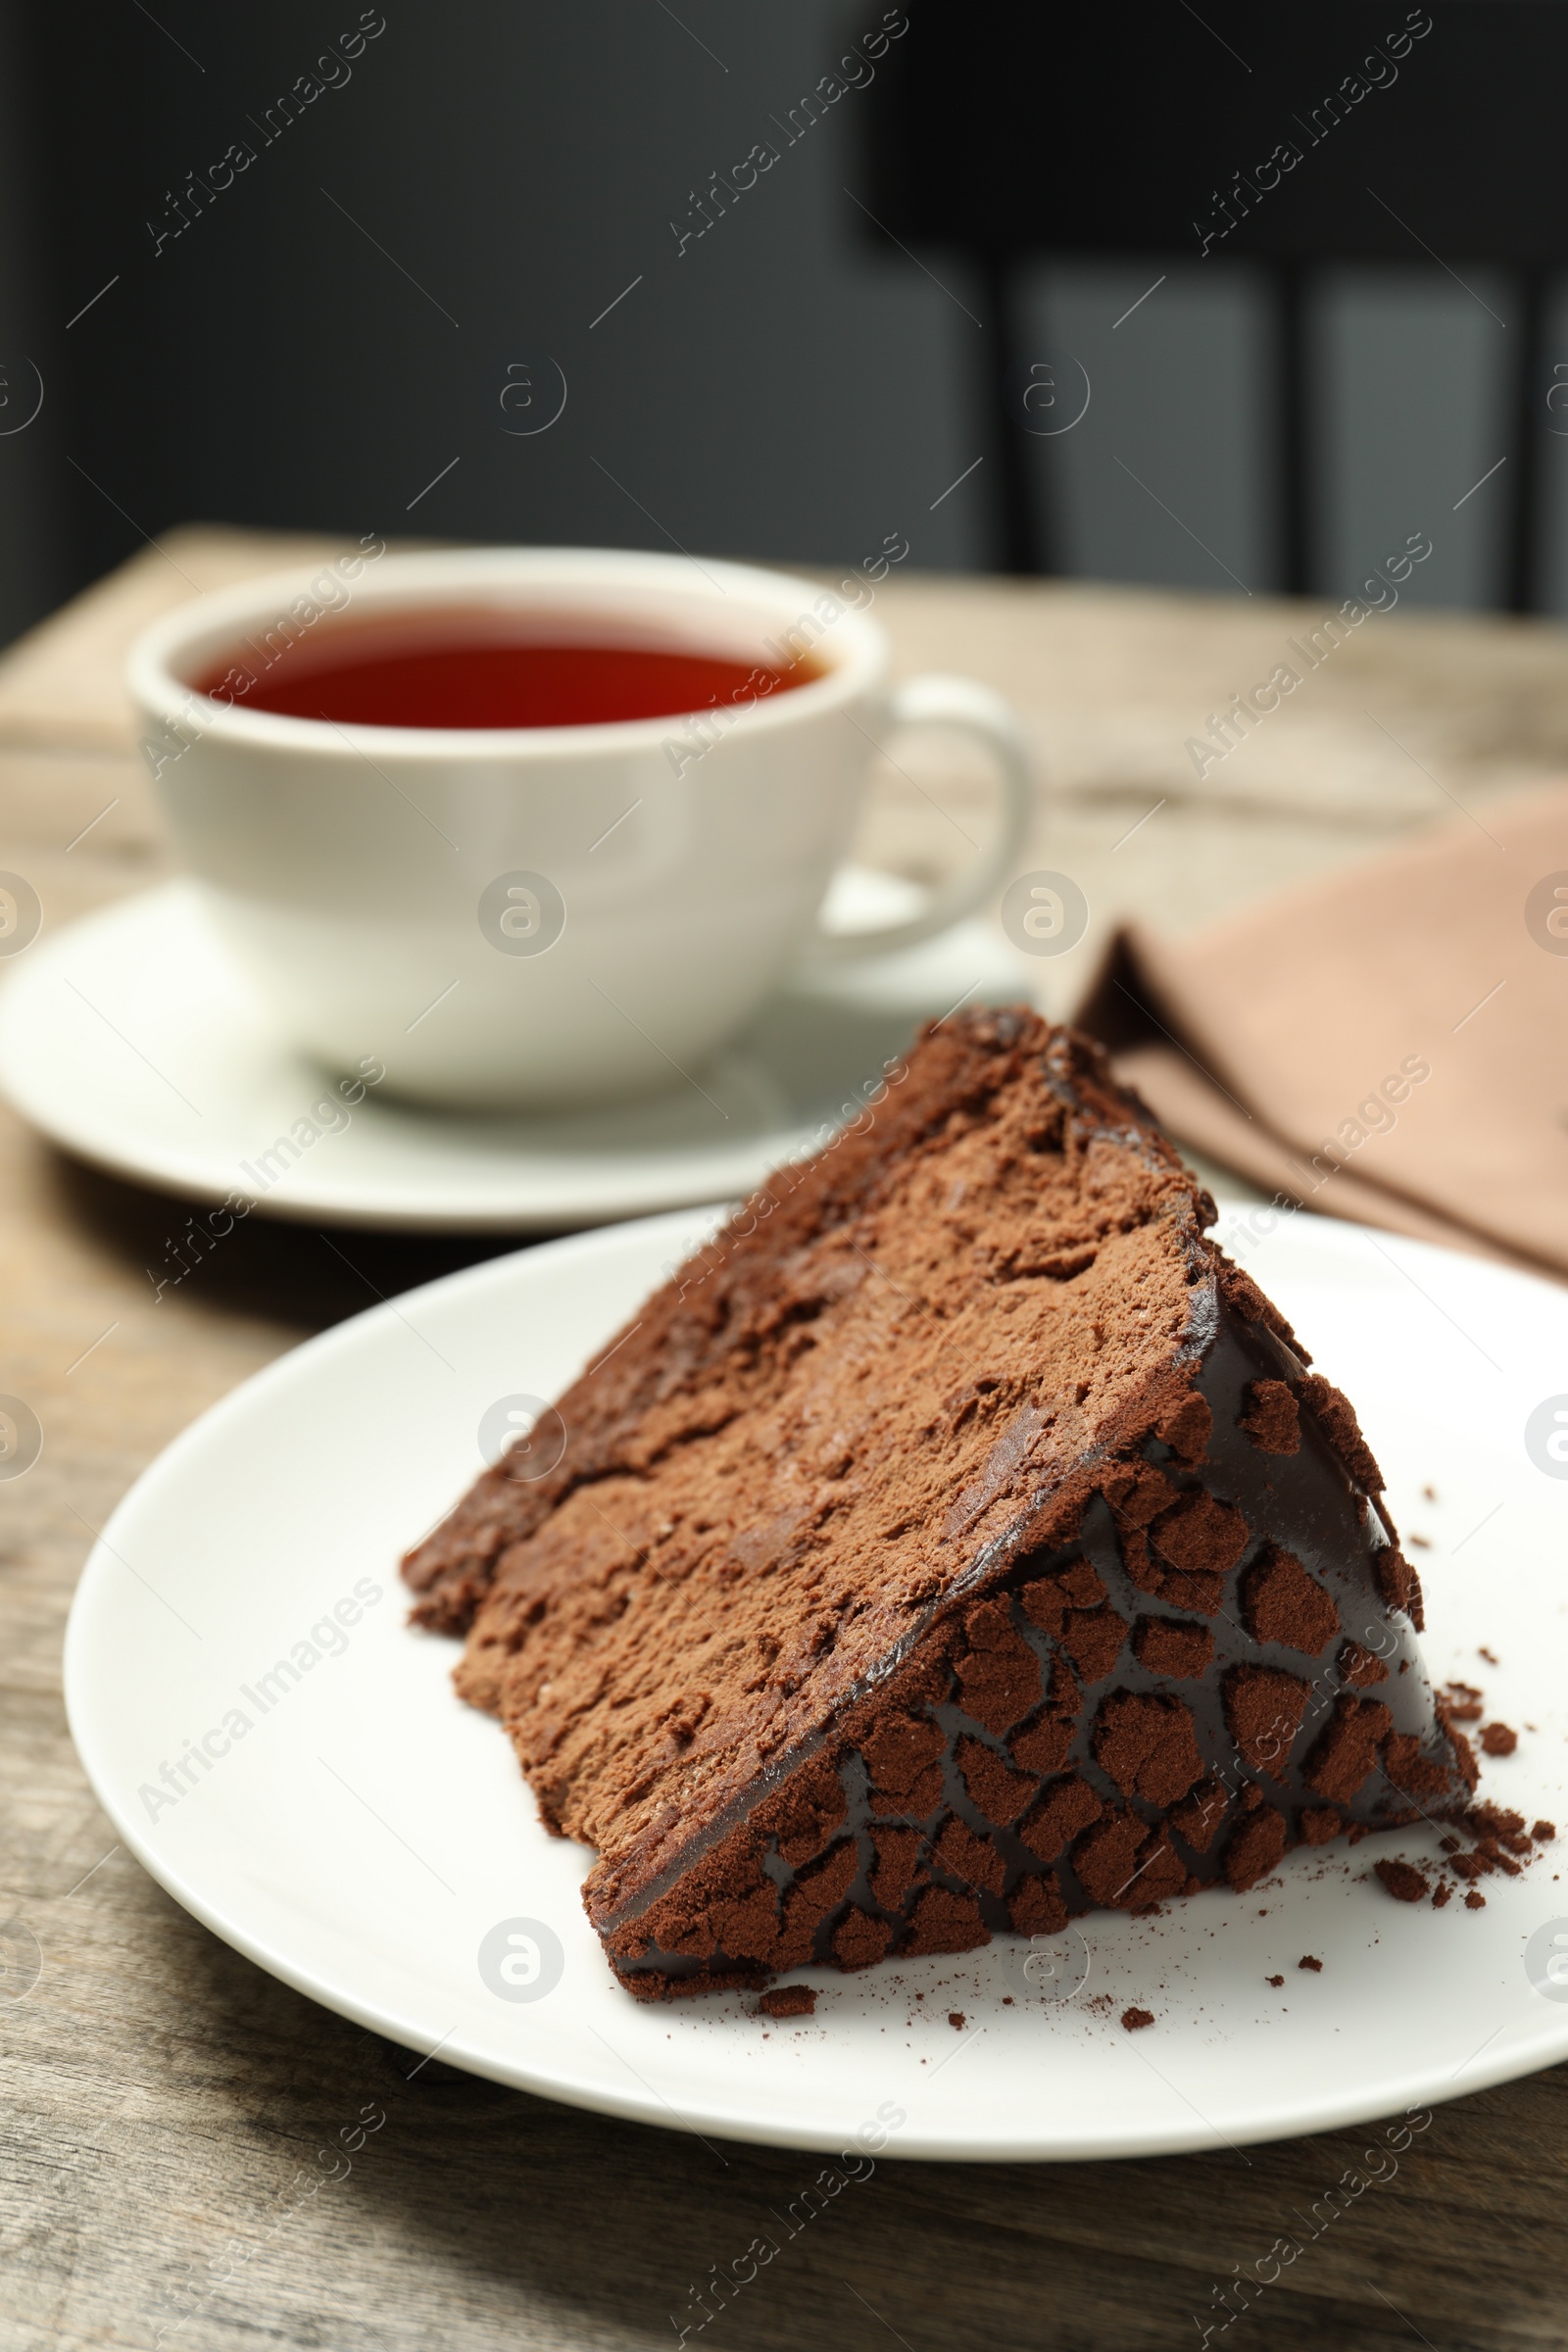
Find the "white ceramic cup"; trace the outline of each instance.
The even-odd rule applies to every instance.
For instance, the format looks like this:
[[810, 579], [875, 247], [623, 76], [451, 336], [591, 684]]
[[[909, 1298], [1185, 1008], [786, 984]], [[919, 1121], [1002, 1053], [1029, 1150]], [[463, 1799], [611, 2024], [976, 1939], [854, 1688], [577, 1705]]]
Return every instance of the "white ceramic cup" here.
[[[899, 949], [941, 931], [988, 897], [1012, 872], [1030, 816], [1030, 765], [1010, 710], [980, 684], [931, 675], [890, 689], [885, 632], [865, 612], [796, 578], [734, 564], [607, 551], [498, 549], [358, 558], [199, 598], [150, 627], [131, 649], [127, 675], [162, 802], [216, 925], [293, 1044], [335, 1070], [379, 1056], [391, 1091], [440, 1105], [491, 1108], [581, 1102], [663, 1089], [726, 1042], [799, 962]], [[245, 708], [242, 685], [298, 642], [302, 667], [345, 624], [439, 610], [488, 616], [498, 635], [677, 647], [772, 664], [805, 654], [816, 675], [772, 697], [683, 718], [504, 730], [345, 725]], [[925, 722], [964, 731], [995, 758], [1003, 810], [991, 844], [912, 920], [865, 935], [824, 933], [816, 915], [856, 822], [872, 750], [894, 730]], [[222, 662], [234, 664], [231, 702], [194, 691]]]

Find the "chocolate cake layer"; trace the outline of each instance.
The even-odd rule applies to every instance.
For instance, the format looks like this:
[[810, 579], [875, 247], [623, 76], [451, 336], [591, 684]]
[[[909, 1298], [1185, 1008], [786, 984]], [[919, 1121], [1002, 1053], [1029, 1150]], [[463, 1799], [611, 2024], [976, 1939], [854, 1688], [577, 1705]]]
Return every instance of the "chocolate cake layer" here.
[[561, 1400], [567, 1449], [549, 1478], [523, 1483], [498, 1464], [405, 1565], [424, 1623], [469, 1633], [459, 1689], [502, 1716], [550, 1828], [599, 1847], [584, 1898], [621, 1981], [644, 1995], [750, 1983], [811, 1960], [858, 1968], [891, 1953], [965, 1950], [1000, 1931], [1047, 1932], [1095, 1904], [1139, 1908], [1219, 1879], [1249, 1886], [1290, 1846], [1463, 1803], [1476, 1776], [1463, 1739], [1444, 1721], [1414, 1649], [1420, 1593], [1377, 1498], [1382, 1484], [1350, 1412], [1250, 1280], [1202, 1237], [1214, 1210], [1141, 1104], [1114, 1087], [1097, 1048], [1029, 1014], [985, 1011], [938, 1025], [851, 1130], [806, 1166], [783, 1168]]

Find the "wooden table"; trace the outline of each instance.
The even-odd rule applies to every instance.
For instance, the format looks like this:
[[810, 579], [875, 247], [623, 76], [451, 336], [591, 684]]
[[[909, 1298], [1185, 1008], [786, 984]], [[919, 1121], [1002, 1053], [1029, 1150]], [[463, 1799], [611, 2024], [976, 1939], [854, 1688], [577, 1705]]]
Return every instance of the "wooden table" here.
[[[47, 1433], [37, 1467], [0, 1490], [0, 1745], [6, 1799], [0, 1837], [0, 2352], [104, 2345], [470, 2352], [515, 2346], [669, 2346], [692, 2287], [814, 2176], [816, 2159], [605, 2121], [415, 2061], [275, 1983], [201, 1929], [120, 1850], [75, 1763], [61, 1705], [61, 1629], [87, 1544], [134, 1476], [198, 1411], [309, 1332], [483, 1251], [470, 1245], [354, 1236], [354, 1273], [312, 1233], [255, 1220], [156, 1308], [146, 1271], [176, 1214], [171, 1201], [71, 1165], [0, 1112], [0, 1290], [7, 1328], [2, 1387], [30, 1400]], [[1036, 858], [1076, 874], [1098, 909], [1132, 908], [1178, 928], [1448, 811], [1566, 762], [1568, 637], [1548, 624], [1379, 616], [1246, 749], [1199, 781], [1184, 744], [1213, 710], [1267, 671], [1302, 610], [1064, 586], [893, 578], [878, 595], [902, 666], [969, 670], [1010, 694], [1030, 721], [1046, 773]], [[1357, 2161], [1365, 2130], [1213, 2155], [1095, 2167], [967, 2166], [883, 2160], [698, 2340], [728, 2348], [1134, 2347], [1196, 2344], [1216, 2285], [1250, 2265]], [[1441, 2106], [1389, 2180], [1362, 2195], [1219, 2341], [1257, 2347], [1558, 2344], [1568, 2329], [1568, 2248], [1562, 2229], [1568, 2069]], [[159, 877], [166, 855], [116, 683], [117, 650], [143, 612], [295, 554], [292, 542], [180, 533], [0, 666], [0, 864], [33, 880], [52, 924]], [[901, 753], [866, 820], [869, 852], [917, 875], [947, 870], [983, 820], [979, 775]], [[368, 2099], [388, 2116], [348, 2178], [296, 2207], [295, 2171]], [[1053, 1009], [1083, 983], [1080, 969], [1048, 968]]]

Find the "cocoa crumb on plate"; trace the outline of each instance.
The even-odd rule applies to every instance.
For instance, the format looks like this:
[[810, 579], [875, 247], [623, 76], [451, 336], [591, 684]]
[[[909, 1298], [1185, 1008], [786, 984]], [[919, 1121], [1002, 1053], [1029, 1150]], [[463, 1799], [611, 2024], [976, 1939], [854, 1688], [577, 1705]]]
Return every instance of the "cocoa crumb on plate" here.
[[1451, 1680], [1446, 1685], [1445, 1701], [1446, 1713], [1451, 1721], [1462, 1723], [1480, 1722], [1483, 1711], [1483, 1693], [1480, 1689], [1460, 1681]]
[[784, 1985], [764, 1992], [760, 1997], [759, 2008], [761, 2013], [775, 2019], [813, 2014], [817, 1995], [814, 1989], [804, 1985]]
[[1395, 1899], [1408, 1903], [1417, 1902], [1426, 1896], [1430, 1888], [1430, 1882], [1419, 1870], [1407, 1863], [1395, 1859], [1382, 1859], [1375, 1864], [1375, 1874], [1386, 1889]]

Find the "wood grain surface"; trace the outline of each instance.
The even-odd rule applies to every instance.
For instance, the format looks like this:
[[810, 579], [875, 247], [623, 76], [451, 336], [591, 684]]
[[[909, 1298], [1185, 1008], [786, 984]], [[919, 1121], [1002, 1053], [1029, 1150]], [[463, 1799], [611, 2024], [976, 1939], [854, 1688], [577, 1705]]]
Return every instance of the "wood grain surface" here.
[[[206, 1933], [119, 1850], [74, 1757], [60, 1697], [63, 1622], [90, 1540], [137, 1473], [196, 1413], [308, 1333], [503, 1244], [448, 1243], [248, 1223], [186, 1284], [156, 1301], [145, 1272], [184, 1215], [178, 1202], [70, 1164], [0, 1110], [0, 1385], [38, 1412], [45, 1451], [25, 1477], [0, 1484], [0, 2352], [172, 2343], [190, 2352], [415, 2352], [673, 2345], [711, 2265], [726, 2264], [815, 2177], [821, 2159], [605, 2121], [416, 2061], [285, 1988]], [[1161, 2347], [1211, 2341], [1271, 2352], [1337, 2344], [1497, 2348], [1560, 2343], [1568, 2329], [1568, 2069], [1437, 2107], [1381, 2182], [1324, 2203], [1384, 2140], [1380, 2127], [1184, 2159], [1093, 2166], [967, 2166], [877, 2160], [690, 2342], [743, 2352]], [[904, 670], [934, 665], [986, 677], [1020, 705], [1043, 759], [1039, 859], [1078, 874], [1093, 899], [1182, 926], [1568, 761], [1568, 638], [1548, 624], [1379, 616], [1273, 727], [1199, 784], [1184, 742], [1302, 623], [1301, 609], [1096, 589], [929, 580], [891, 581], [879, 597]], [[175, 534], [0, 664], [0, 865], [33, 881], [51, 926], [161, 876], [167, 858], [115, 677], [124, 638], [160, 602], [291, 560], [300, 544], [214, 531]], [[982, 777], [926, 752], [884, 773], [865, 829], [869, 852], [914, 874], [948, 870], [985, 820]], [[1225, 2330], [1216, 2292], [1291, 2232], [1304, 2250]], [[343, 2178], [319, 2186], [316, 2152], [368, 2108], [386, 2117]], [[1085, 975], [1050, 974], [1064, 999]]]

